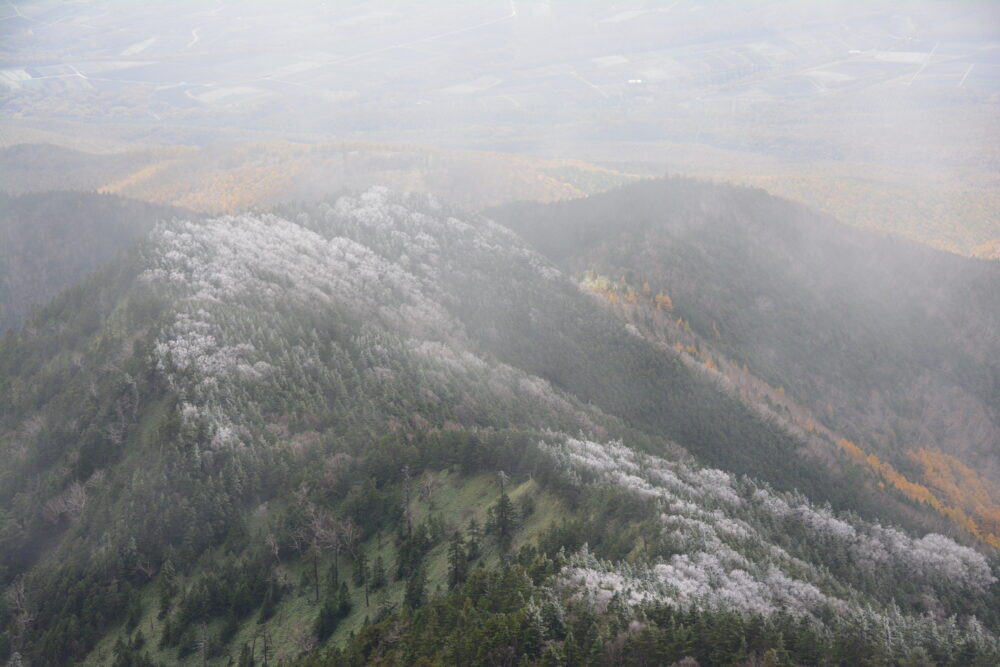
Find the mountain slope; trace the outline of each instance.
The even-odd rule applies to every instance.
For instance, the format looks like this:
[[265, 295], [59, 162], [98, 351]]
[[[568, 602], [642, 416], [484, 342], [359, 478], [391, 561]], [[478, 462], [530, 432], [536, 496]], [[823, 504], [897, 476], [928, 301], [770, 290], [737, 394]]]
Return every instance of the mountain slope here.
[[[516, 650], [511, 660], [542, 660], [544, 650], [577, 664], [576, 651], [614, 645], [631, 620], [664, 635], [668, 608], [703, 626], [735, 613], [734, 639], [751, 621], [769, 629], [758, 645], [730, 652], [744, 659], [782, 648], [781, 632], [823, 636], [832, 647], [880, 645], [853, 640], [878, 623], [948, 658], [964, 650], [983, 661], [997, 655], [996, 566], [981, 554], [939, 535], [911, 536], [947, 527], [939, 517], [871, 484], [846, 457], [833, 469], [810, 454], [802, 441], [722, 389], [717, 381], [634, 333], [506, 228], [423, 197], [374, 189], [357, 198], [207, 220], [178, 220], [156, 228], [149, 239], [37, 313], [33, 332], [16, 332], [0, 342], [0, 536], [9, 603], [0, 614], [2, 651], [35, 664], [142, 662], [185, 663], [294, 659], [329, 641], [332, 648], [306, 659], [341, 661], [340, 645], [364, 662], [375, 659], [348, 636], [367, 637], [404, 665], [423, 655], [481, 664]], [[497, 594], [480, 612], [500, 624], [528, 614], [532, 605], [554, 618], [531, 647], [469, 632], [469, 653], [457, 653], [419, 620], [451, 612], [479, 590]], [[609, 615], [600, 590], [611, 575], [636, 581]], [[858, 515], [901, 523], [904, 529], [885, 528]], [[683, 645], [680, 657], [717, 649]], [[390, 636], [414, 640], [401, 655]], [[863, 555], [870, 567], [854, 572], [849, 563]], [[898, 644], [884, 647], [893, 660], [906, 652]], [[920, 620], [925, 610], [957, 621]], [[727, 467], [731, 472], [702, 468], [696, 459]], [[758, 606], [739, 601], [763, 594]]]
[[583, 201], [544, 205], [513, 205], [490, 212], [572, 273], [580, 275], [590, 269], [638, 288], [645, 282], [671, 298], [674, 311], [700, 336], [738, 364], [743, 364], [774, 387], [782, 387], [831, 427], [870, 448], [902, 470], [919, 472], [909, 452], [939, 450], [971, 465], [993, 483], [1000, 482], [1000, 464], [994, 444], [1000, 441], [1000, 263], [962, 258], [856, 230], [759, 191], [672, 179], [636, 184]]
[[157, 221], [181, 215], [191, 217], [192, 213], [178, 209], [125, 199], [118, 196], [71, 192], [47, 192], [43, 194], [0, 195], [0, 333], [23, 322], [32, 307], [44, 304], [64, 288], [74, 284], [150, 231]]

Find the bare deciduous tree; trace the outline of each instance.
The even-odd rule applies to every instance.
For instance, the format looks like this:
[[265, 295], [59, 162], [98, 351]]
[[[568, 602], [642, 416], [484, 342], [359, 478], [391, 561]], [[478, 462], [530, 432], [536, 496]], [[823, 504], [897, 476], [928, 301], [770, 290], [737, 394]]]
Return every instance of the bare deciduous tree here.
[[23, 577], [18, 577], [8, 588], [5, 594], [5, 599], [10, 609], [17, 635], [13, 639], [13, 645], [16, 650], [21, 647], [25, 634], [35, 619], [35, 615], [30, 608]]

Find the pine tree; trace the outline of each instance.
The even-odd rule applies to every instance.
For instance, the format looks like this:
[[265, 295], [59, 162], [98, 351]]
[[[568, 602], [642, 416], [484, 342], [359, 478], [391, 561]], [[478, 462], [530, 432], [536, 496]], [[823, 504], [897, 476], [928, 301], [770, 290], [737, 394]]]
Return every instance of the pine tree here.
[[509, 550], [513, 536], [514, 524], [514, 508], [512, 502], [504, 491], [494, 508], [494, 525], [497, 538], [501, 551], [506, 552]]
[[519, 635], [523, 650], [529, 659], [539, 657], [543, 645], [546, 628], [540, 607], [531, 599], [524, 609], [522, 622]]
[[420, 607], [424, 604], [426, 597], [426, 573], [423, 567], [418, 567], [407, 583], [404, 595], [404, 604], [412, 609], [416, 609]]
[[141, 619], [143, 611], [140, 596], [133, 594], [129, 598], [126, 615], [125, 629], [126, 633], [130, 633], [134, 631], [138, 625]]
[[278, 600], [280, 596], [273, 578], [268, 584], [263, 601], [259, 618], [257, 623], [262, 623], [267, 621], [274, 614]]
[[237, 663], [237, 667], [254, 667], [254, 660], [250, 644], [244, 643], [241, 648], [239, 657]]
[[368, 578], [368, 562], [367, 555], [364, 549], [359, 549], [353, 565], [353, 582], [355, 587], [359, 588], [363, 586]]
[[325, 641], [335, 630], [340, 620], [341, 616], [338, 606], [332, 599], [328, 599], [322, 606], [314, 624], [314, 632], [319, 642]]
[[162, 649], [173, 644], [174, 637], [173, 636], [173, 625], [170, 617], [168, 616], [164, 621], [160, 639], [158, 645], [158, 647]]
[[339, 586], [339, 570], [337, 561], [338, 559], [335, 552], [335, 556], [328, 573], [328, 583], [331, 590], [335, 592]]
[[230, 612], [226, 617], [222, 628], [220, 631], [220, 642], [225, 645], [229, 643], [239, 630], [239, 623], [235, 613]]
[[162, 566], [158, 583], [159, 607], [157, 616], [158, 620], [162, 620], [166, 617], [170, 610], [172, 600], [177, 591], [176, 576], [174, 567], [169, 557]]
[[539, 667], [562, 667], [567, 664], [565, 660], [565, 653], [562, 647], [557, 644], [548, 644], [543, 651], [538, 663]]
[[337, 603], [337, 607], [339, 615], [342, 618], [349, 615], [353, 606], [351, 596], [346, 581], [341, 582]]
[[481, 528], [475, 518], [470, 518], [468, 526], [466, 531], [467, 535], [466, 542], [466, 552], [468, 560], [474, 560], [480, 556], [480, 546], [482, 535]]
[[374, 590], [378, 590], [385, 586], [387, 582], [387, 575], [384, 561], [381, 555], [377, 555], [374, 561], [371, 574], [371, 585]]
[[608, 604], [606, 612], [608, 619], [608, 631], [612, 636], [616, 635], [627, 627], [628, 621], [628, 610], [624, 602], [620, 593], [616, 591], [612, 596]]
[[560, 641], [566, 636], [567, 629], [566, 614], [562, 604], [551, 590], [549, 590], [546, 597], [541, 606], [541, 611], [546, 629], [546, 639]]
[[782, 647], [775, 647], [767, 650], [762, 657], [762, 667], [792, 667], [793, 663], [787, 651]]
[[457, 530], [454, 534], [448, 549], [448, 586], [451, 591], [465, 582], [466, 576], [466, 571], [468, 560], [460, 533]]
[[693, 630], [688, 626], [682, 623], [678, 623], [675, 628], [670, 639], [670, 649], [673, 659], [679, 660], [684, 657], [692, 655], [695, 651], [695, 639]]
[[127, 660], [129, 651], [128, 647], [123, 637], [119, 636], [116, 641], [114, 646], [112, 652], [116, 659], [116, 664], [123, 664]]

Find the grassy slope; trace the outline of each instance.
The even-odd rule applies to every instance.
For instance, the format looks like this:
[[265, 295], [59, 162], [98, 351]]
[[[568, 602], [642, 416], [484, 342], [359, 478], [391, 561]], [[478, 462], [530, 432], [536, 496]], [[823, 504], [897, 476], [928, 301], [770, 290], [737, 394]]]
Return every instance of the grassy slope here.
[[[298, 656], [300, 651], [295, 634], [301, 629], [311, 631], [321, 604], [314, 601], [312, 582], [301, 583], [311, 576], [312, 561], [300, 558], [285, 563], [294, 589], [282, 598], [273, 617], [263, 624], [258, 624], [259, 611], [246, 618], [228, 648], [230, 653], [208, 661], [212, 665], [225, 665], [230, 655], [235, 659], [242, 645], [253, 643], [256, 634], [259, 652], [261, 633], [271, 633], [274, 649], [272, 659], [278, 661]], [[483, 526], [489, 506], [499, 497], [496, 476], [484, 474], [464, 476], [457, 472], [445, 470], [436, 472], [437, 484], [429, 502], [416, 501], [414, 511], [415, 524], [435, 514], [454, 526], [465, 526], [472, 518]], [[562, 501], [529, 479], [507, 490], [515, 505], [524, 496], [533, 496], [536, 509], [519, 528], [512, 545], [512, 551], [535, 541], [542, 531], [569, 513]], [[201, 655], [195, 654], [179, 660], [175, 647], [161, 650], [156, 647], [164, 622], [157, 619], [157, 577], [141, 589], [141, 600], [144, 611], [139, 626], [146, 638], [146, 646], [151, 658], [162, 663], [194, 666], [202, 664]], [[393, 581], [390, 573], [390, 584], [370, 596], [370, 606], [365, 608], [363, 590], [351, 587], [354, 606], [350, 615], [342, 620], [334, 634], [327, 640], [326, 645], [338, 644], [357, 631], [382, 603], [401, 605], [406, 581]], [[428, 579], [427, 592], [430, 597], [447, 590], [447, 542], [446, 538], [436, 545], [425, 558]], [[392, 535], [383, 532], [362, 545], [371, 562], [380, 554], [390, 571], [395, 561], [396, 553]], [[87, 658], [85, 665], [106, 665], [114, 661], [113, 648], [119, 637], [126, 637], [123, 624], [104, 637]], [[500, 562], [501, 554], [492, 539], [488, 537], [483, 542], [482, 554], [471, 566], [493, 567]], [[341, 556], [341, 578], [350, 581], [351, 568], [348, 558]], [[219, 633], [223, 620], [218, 619], [205, 627], [208, 633]], [[320, 564], [321, 577], [330, 570], [333, 558], [327, 557]], [[183, 577], [179, 579], [182, 589], [192, 579]], [[324, 596], [330, 592], [324, 587]]]

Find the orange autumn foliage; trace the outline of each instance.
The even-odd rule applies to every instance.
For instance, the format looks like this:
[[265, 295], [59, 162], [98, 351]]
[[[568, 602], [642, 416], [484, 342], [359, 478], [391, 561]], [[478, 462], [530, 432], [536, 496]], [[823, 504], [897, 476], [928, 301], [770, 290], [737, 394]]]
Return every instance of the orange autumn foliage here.
[[654, 298], [657, 310], [672, 310], [673, 306], [671, 298], [667, 295], [662, 293], [658, 293]]
[[588, 270], [581, 284], [594, 294], [612, 303], [623, 302], [634, 305], [641, 304], [655, 306], [656, 310], [663, 311], [671, 311], [673, 307], [672, 299], [667, 294], [659, 292], [652, 296], [652, 289], [648, 282], [643, 282], [641, 289], [637, 289], [628, 284], [623, 275], [617, 281], [598, 274], [593, 270]]
[[921, 465], [924, 481], [933, 488], [937, 495], [947, 500], [950, 504], [961, 508], [974, 517], [986, 532], [1000, 536], [1000, 490], [981, 477], [973, 470], [954, 457], [939, 451], [922, 448], [909, 452], [909, 456]]
[[[911, 499], [925, 503], [982, 541], [1000, 549], [1000, 539], [996, 531], [996, 524], [982, 519], [990, 519], [990, 515], [982, 516], [975, 511], [979, 524], [960, 507], [948, 504], [923, 484], [911, 481], [886, 462], [882, 461], [874, 454], [866, 454], [859, 446], [847, 439], [839, 439], [838, 444], [852, 460], [875, 470], [890, 485]], [[910, 454], [922, 462], [926, 460], [940, 473], [942, 462], [947, 455], [927, 455], [927, 450], [919, 450], [917, 454]], [[956, 464], [975, 476], [973, 472], [951, 457], [947, 457], [946, 463], [950, 469], [962, 471], [954, 466]], [[945, 495], [946, 499], [953, 502], [951, 497]], [[949, 479], [943, 475], [944, 480]]]

